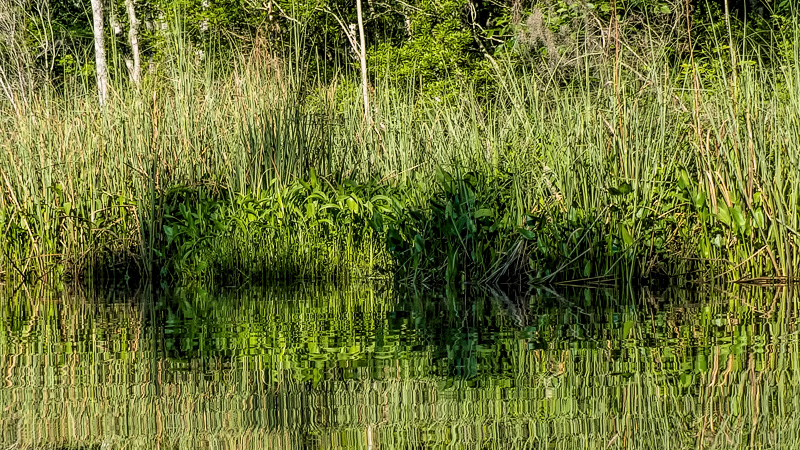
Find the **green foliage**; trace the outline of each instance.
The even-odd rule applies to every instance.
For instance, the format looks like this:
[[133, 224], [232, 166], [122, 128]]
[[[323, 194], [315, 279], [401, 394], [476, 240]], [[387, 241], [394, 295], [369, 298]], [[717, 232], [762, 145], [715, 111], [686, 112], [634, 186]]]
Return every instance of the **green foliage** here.
[[502, 174], [488, 178], [483, 174], [472, 172], [456, 177], [437, 167], [434, 188], [430, 198], [425, 200], [425, 209], [411, 205], [395, 211], [395, 222], [389, 228], [387, 234], [387, 244], [401, 275], [418, 282], [449, 283], [496, 281], [503, 277], [517, 276], [500, 267], [515, 255], [509, 255], [517, 235], [514, 219], [516, 212], [512, 206], [511, 174]]
[[[683, 23], [687, 15], [683, 4], [658, 0], [598, 0], [586, 3], [558, 0], [550, 0], [530, 5], [512, 1], [488, 2], [465, 0], [432, 1], [428, 0], [394, 1], [367, 4], [364, 13], [370, 76], [376, 81], [385, 78], [392, 83], [414, 84], [431, 97], [456, 96], [464, 84], [473, 84], [492, 93], [496, 87], [496, 60], [513, 65], [537, 65], [544, 59], [552, 72], [559, 64], [573, 67], [578, 59], [616, 49], [618, 36], [625, 43], [623, 50], [639, 55], [658, 50], [675, 55], [689, 51], [685, 30], [692, 28], [699, 61], [713, 66], [726, 52], [729, 34], [736, 42], [756, 38], [772, 51], [766, 35], [781, 30], [792, 15], [790, 2], [776, 2], [770, 14], [751, 15], [747, 28], [734, 11], [727, 21], [718, 2], [691, 1], [691, 24]], [[143, 57], [152, 63], [169, 63], [166, 48], [173, 43], [168, 30], [180, 30], [182, 42], [196, 52], [227, 59], [228, 53], [254, 50], [262, 57], [303, 61], [304, 76], [329, 80], [339, 75], [343, 67], [356, 68], [355, 48], [348, 36], [356, 20], [354, 2], [342, 0], [276, 0], [265, 4], [245, 0], [138, 0], [136, 4]], [[93, 71], [91, 13], [85, 1], [62, 1], [28, 2], [25, 18], [26, 44], [36, 59], [36, 70], [49, 82], [61, 87], [74, 76], [91, 85]], [[106, 35], [111, 61], [109, 69], [113, 79], [122, 84], [128, 76], [124, 61], [130, 54], [123, 0], [107, 4], [107, 19], [113, 14], [120, 28], [116, 34], [107, 26]], [[598, 36], [598, 29], [614, 29], [614, 40]], [[575, 54], [577, 42], [583, 42], [587, 48]], [[528, 20], [540, 14], [540, 22]]]
[[380, 272], [379, 267], [399, 270], [405, 279], [436, 283], [531, 279], [536, 283], [589, 277], [607, 282], [684, 274], [696, 278], [790, 277], [799, 257], [795, 241], [798, 225], [797, 126], [798, 81], [793, 59], [773, 54], [780, 67], [735, 52], [738, 71], [730, 74], [722, 55], [713, 64], [714, 76], [699, 72], [704, 62], [658, 53], [635, 73], [614, 65], [593, 65], [580, 82], [566, 83], [520, 66], [500, 67], [491, 78], [500, 88], [488, 94], [479, 86], [463, 83], [459, 96], [435, 98], [409, 84], [388, 82], [372, 92], [373, 123], [364, 122], [358, 85], [346, 72], [329, 83], [308, 80], [305, 66], [243, 57], [197, 63], [191, 46], [168, 47], [163, 72], [135, 90], [118, 89], [106, 107], [98, 108], [89, 89], [40, 92], [25, 104], [25, 115], [5, 105], [0, 144], [0, 264], [5, 278], [31, 279], [54, 273], [74, 277], [96, 274], [159, 277], [180, 281], [276, 278], [351, 278]]
[[312, 171], [307, 180], [298, 180], [282, 188], [262, 191], [260, 195], [237, 194], [232, 197], [220, 193], [214, 194], [206, 188], [172, 188], [166, 195], [159, 216], [163, 231], [154, 244], [162, 277], [183, 281], [202, 280], [226, 283], [283, 279], [343, 279], [372, 273], [383, 260], [377, 238], [383, 232], [384, 220], [389, 221], [396, 202], [386, 188], [347, 180], [335, 186]]
[[384, 76], [393, 82], [410, 80], [415, 83], [421, 83], [434, 92], [440, 93], [449, 87], [440, 83], [453, 83], [449, 80], [468, 75], [478, 59], [471, 50], [473, 45], [472, 34], [462, 16], [468, 2], [464, 0], [449, 0], [444, 2], [434, 1], [420, 1], [407, 12], [407, 38], [399, 43], [388, 41], [379, 43], [372, 48], [369, 54], [372, 72], [380, 77]]

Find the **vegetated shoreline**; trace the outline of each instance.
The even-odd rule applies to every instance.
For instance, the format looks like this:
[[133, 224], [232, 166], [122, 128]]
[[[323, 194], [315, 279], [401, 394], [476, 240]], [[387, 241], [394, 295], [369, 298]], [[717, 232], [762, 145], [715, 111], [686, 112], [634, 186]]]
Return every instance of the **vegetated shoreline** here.
[[[624, 283], [644, 284], [701, 283], [713, 280], [757, 284], [787, 284], [794, 280], [765, 271], [765, 275], [750, 276], [743, 270], [737, 280], [717, 272], [721, 266], [710, 260], [687, 258], [639, 245], [618, 226], [601, 220], [615, 217], [607, 212], [620, 209], [636, 195], [628, 182], [610, 189], [612, 204], [602, 207], [596, 217], [576, 208], [526, 212], [521, 223], [515, 221], [516, 211], [510, 207], [514, 175], [507, 173], [484, 175], [473, 172], [455, 176], [439, 167], [431, 185], [404, 187], [387, 183], [325, 180], [310, 169], [307, 180], [298, 179], [270, 193], [231, 195], [209, 181], [194, 186], [176, 185], [163, 192], [152, 228], [163, 230], [153, 239], [148, 260], [135, 246], [120, 253], [112, 249], [119, 241], [107, 241], [108, 249], [73, 265], [35, 266], [10, 259], [11, 279], [30, 280], [55, 277], [71, 280], [109, 282], [148, 280], [179, 283], [205, 282], [220, 285], [257, 284], [291, 280], [344, 281], [389, 276], [402, 283], [424, 285], [449, 284], [509, 284], [519, 286], [556, 283], [608, 286]], [[641, 233], [654, 240], [670, 238], [664, 222], [652, 222]], [[687, 205], [682, 214], [693, 215], [688, 187], [675, 192]], [[671, 242], [675, 249], [686, 248], [693, 243], [684, 236]], [[604, 273], [593, 272], [597, 266], [606, 269]]]
[[800, 74], [796, 44], [789, 57], [764, 65], [743, 51], [732, 68], [722, 59], [713, 71], [702, 72], [655, 57], [634, 73], [620, 71], [620, 64], [596, 67], [583, 79], [555, 79], [516, 67], [498, 68], [497, 91], [489, 99], [468, 84], [450, 98], [429, 98], [410, 87], [385, 83], [374, 88], [371, 120], [364, 120], [359, 90], [347, 77], [302, 90], [287, 72], [243, 58], [218, 73], [189, 65], [164, 68], [166, 74], [137, 91], [120, 89], [99, 109], [89, 91], [45, 92], [29, 100], [25, 111], [7, 114], [0, 125], [5, 138], [0, 147], [0, 270], [4, 279], [140, 277], [156, 281], [237, 283], [296, 278], [338, 280], [386, 273], [408, 283], [547, 283], [572, 280], [594, 283], [677, 279], [710, 280], [793, 281], [800, 259], [797, 251], [800, 147]]

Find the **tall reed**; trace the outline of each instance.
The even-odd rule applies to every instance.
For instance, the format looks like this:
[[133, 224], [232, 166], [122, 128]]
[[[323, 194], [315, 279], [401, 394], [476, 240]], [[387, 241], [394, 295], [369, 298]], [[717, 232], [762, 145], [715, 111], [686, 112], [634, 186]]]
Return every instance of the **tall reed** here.
[[794, 277], [799, 262], [796, 248], [798, 193], [796, 170], [800, 132], [795, 112], [800, 106], [797, 38], [790, 56], [772, 55], [770, 64], [754, 57], [747, 45], [735, 50], [735, 74], [726, 72], [727, 57], [720, 55], [713, 74], [700, 74], [687, 61], [672, 61], [656, 53], [635, 65], [618, 56], [566, 80], [513, 65], [498, 65], [497, 91], [490, 99], [467, 84], [453, 98], [430, 98], [408, 86], [375, 83], [372, 125], [362, 119], [358, 87], [348, 74], [326, 81], [301, 79], [302, 67], [263, 52], [233, 54], [227, 64], [208, 56], [202, 57], [176, 38], [155, 74], [138, 90], [118, 85], [104, 108], [97, 107], [87, 86], [76, 83], [62, 93], [46, 88], [16, 112], [5, 104], [0, 147], [0, 263], [7, 276], [41, 275], [59, 268], [78, 274], [90, 266], [121, 260], [135, 261], [150, 274], [165, 232], [164, 212], [172, 189], [200, 189], [234, 205], [238, 195], [277, 201], [276, 192], [308, 177], [311, 169], [332, 186], [347, 179], [405, 188], [408, 203], [423, 209], [435, 189], [436, 170], [512, 175], [512, 193], [506, 205], [515, 227], [542, 232], [533, 240], [520, 236], [525, 251], [497, 250], [526, 260], [534, 279], [636, 276], [691, 273], [724, 278]]

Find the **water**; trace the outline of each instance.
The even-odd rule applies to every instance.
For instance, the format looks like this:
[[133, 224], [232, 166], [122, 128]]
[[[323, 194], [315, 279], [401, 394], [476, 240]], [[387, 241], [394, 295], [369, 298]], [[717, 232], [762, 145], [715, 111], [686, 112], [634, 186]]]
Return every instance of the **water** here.
[[160, 292], [37, 292], [18, 290], [0, 301], [0, 449], [56, 448], [281, 449], [330, 448], [367, 449], [425, 448], [538, 449], [665, 449], [798, 448], [800, 444], [800, 357], [795, 294], [784, 290], [733, 288], [706, 292], [607, 291], [580, 289], [513, 294], [490, 291], [423, 293], [398, 292], [384, 285], [362, 285], [346, 287], [299, 285], [212, 293], [197, 288]]

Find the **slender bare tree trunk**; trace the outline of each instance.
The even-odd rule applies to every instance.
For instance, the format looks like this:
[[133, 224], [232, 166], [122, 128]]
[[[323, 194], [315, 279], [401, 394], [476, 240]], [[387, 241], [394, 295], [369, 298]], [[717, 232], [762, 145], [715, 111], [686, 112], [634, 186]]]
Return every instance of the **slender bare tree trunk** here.
[[362, 6], [361, 0], [356, 0], [360, 45], [359, 52], [362, 80], [362, 91], [364, 106], [365, 119], [369, 125], [372, 123], [369, 103], [369, 95], [366, 58], [365, 36], [363, 23]]
[[118, 19], [116, 12], [116, 5], [112, 2], [106, 10], [109, 20], [110, 27], [112, 32], [115, 37], [120, 35], [122, 31], [122, 27]]
[[95, 52], [97, 81], [98, 92], [100, 105], [104, 105], [108, 95], [108, 77], [106, 53], [104, 39], [104, 25], [102, 0], [91, 0], [93, 19], [93, 28]]
[[[200, 26], [200, 31], [205, 33], [208, 32], [209, 27], [209, 23], [207, 18], [204, 18], [201, 22], [199, 28]], [[201, 9], [204, 15], [207, 10], [209, 6], [209, 0], [202, 0], [201, 3]]]
[[140, 85], [141, 69], [140, 51], [138, 37], [139, 24], [136, 17], [135, 4], [135, 0], [125, 0], [125, 4], [129, 21], [129, 39], [131, 47], [133, 61], [129, 68], [130, 75], [132, 80], [137, 87]]

